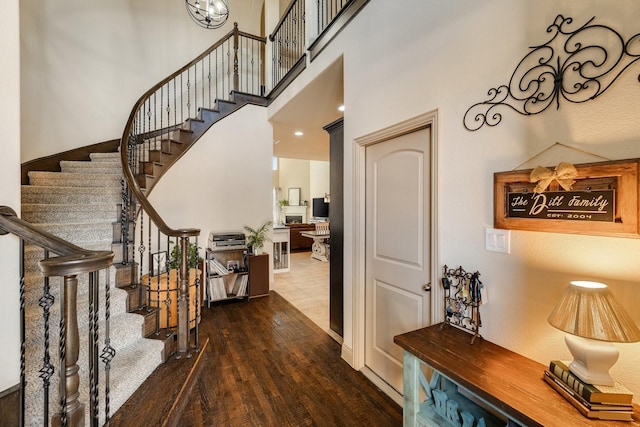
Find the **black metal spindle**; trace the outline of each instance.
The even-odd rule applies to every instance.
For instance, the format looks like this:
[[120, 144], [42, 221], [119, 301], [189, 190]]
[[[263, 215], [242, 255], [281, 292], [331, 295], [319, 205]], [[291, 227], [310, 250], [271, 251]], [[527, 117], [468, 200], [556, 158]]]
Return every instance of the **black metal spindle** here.
[[[196, 266], [195, 272], [196, 276], [195, 283], [195, 294], [194, 298], [195, 302], [195, 322], [194, 341], [195, 351], [198, 352], [200, 351], [199, 346], [199, 321], [200, 313], [199, 309], [200, 305], [200, 285], [201, 287], [200, 278], [203, 273], [204, 267], [202, 267], [202, 271], [199, 270], [200, 265], [199, 261]], [[197, 249], [198, 247], [198, 236], [195, 236], [195, 243]]]
[[[20, 350], [20, 407], [19, 422], [21, 426], [25, 426], [25, 408], [26, 370], [26, 335], [25, 324], [26, 318], [25, 287], [25, 270], [24, 266], [25, 250], [24, 240], [21, 237], [20, 242], [20, 276], [20, 343], [21, 341]], [[46, 415], [48, 415], [48, 400], [45, 400]], [[48, 420], [48, 416], [44, 418]], [[48, 397], [48, 392], [46, 396]]]
[[106, 269], [105, 294], [105, 322], [104, 333], [105, 337], [103, 350], [101, 355], [101, 359], [105, 366], [104, 370], [105, 374], [105, 425], [109, 425], [110, 415], [110, 372], [111, 362], [115, 356], [116, 352], [114, 348], [110, 344], [110, 282], [109, 269]]
[[89, 276], [89, 371], [90, 393], [90, 426], [98, 426], [99, 394], [98, 386], [99, 382], [98, 347], [98, 333], [99, 293], [99, 287], [98, 273], [90, 271]]
[[60, 415], [60, 422], [62, 427], [67, 427], [67, 412], [66, 377], [65, 371], [66, 361], [66, 325], [64, 313], [65, 313], [66, 288], [63, 280], [61, 280], [60, 286], [59, 299], [60, 309], [59, 332], [59, 393]]
[[[44, 332], [43, 365], [39, 372], [39, 375], [43, 382], [44, 412], [44, 418], [48, 424], [49, 414], [50, 380], [54, 372], [54, 368], [52, 364], [49, 350], [50, 340], [50, 309], [54, 303], [54, 298], [50, 291], [50, 282], [48, 277], [45, 277], [43, 281], [43, 294], [39, 301], [39, 306], [43, 309]], [[45, 260], [49, 258], [49, 252], [45, 249], [44, 256]]]
[[[166, 310], [166, 319], [165, 336], [168, 337], [171, 335], [171, 328], [169, 327], [171, 320], [171, 315], [170, 311], [171, 301], [170, 278], [171, 268], [169, 259], [170, 255], [168, 250], [168, 255], [166, 259], [166, 267], [167, 275], [165, 283], [165, 298], [163, 302], [165, 305], [164, 309]], [[166, 235], [166, 245], [167, 249], [170, 247], [171, 243], [170, 237]], [[158, 300], [159, 314], [162, 309], [160, 302], [160, 291], [158, 292]], [[158, 289], [160, 290], [160, 285], [159, 283]]]

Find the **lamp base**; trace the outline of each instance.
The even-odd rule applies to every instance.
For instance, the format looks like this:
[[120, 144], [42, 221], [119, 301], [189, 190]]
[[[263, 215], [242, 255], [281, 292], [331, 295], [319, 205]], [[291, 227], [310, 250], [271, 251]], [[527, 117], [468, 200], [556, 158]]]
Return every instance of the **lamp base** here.
[[614, 379], [609, 375], [609, 370], [616, 362], [619, 356], [619, 351], [615, 346], [607, 342], [591, 340], [567, 334], [565, 337], [565, 342], [571, 353], [574, 359], [569, 366], [570, 371], [583, 381], [590, 384], [599, 385], [614, 386]]

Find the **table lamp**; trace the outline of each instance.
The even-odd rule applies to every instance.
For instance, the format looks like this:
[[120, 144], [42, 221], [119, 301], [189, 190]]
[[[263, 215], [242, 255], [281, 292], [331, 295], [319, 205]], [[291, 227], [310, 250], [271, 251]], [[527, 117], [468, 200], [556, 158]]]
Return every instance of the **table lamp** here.
[[614, 385], [614, 381], [608, 371], [615, 363], [619, 356], [619, 351], [611, 342], [631, 343], [640, 341], [640, 330], [623, 309], [615, 300], [605, 284], [586, 281], [572, 281], [548, 318], [548, 322], [556, 328], [566, 332], [565, 342], [574, 358], [569, 367], [570, 371], [586, 383], [598, 385]]

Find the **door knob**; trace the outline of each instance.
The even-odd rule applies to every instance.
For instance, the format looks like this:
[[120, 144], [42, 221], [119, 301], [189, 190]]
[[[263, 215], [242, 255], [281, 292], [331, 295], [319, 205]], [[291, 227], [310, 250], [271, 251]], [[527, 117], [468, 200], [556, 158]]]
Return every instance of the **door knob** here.
[[426, 284], [422, 287], [425, 292], [427, 292], [431, 291], [431, 282], [430, 282]]

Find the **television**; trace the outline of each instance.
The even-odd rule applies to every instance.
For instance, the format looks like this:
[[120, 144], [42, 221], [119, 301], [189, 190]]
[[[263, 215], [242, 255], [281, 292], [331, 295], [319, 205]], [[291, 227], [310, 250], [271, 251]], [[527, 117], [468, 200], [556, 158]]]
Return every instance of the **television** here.
[[329, 218], [329, 203], [325, 202], [323, 197], [319, 198], [313, 198], [312, 203], [312, 216], [318, 218]]

